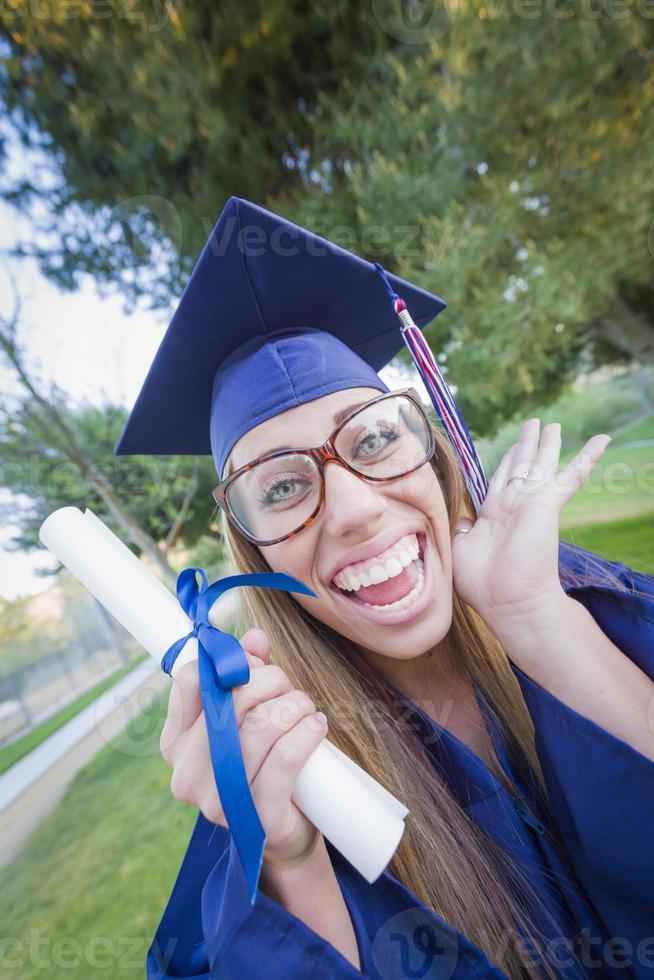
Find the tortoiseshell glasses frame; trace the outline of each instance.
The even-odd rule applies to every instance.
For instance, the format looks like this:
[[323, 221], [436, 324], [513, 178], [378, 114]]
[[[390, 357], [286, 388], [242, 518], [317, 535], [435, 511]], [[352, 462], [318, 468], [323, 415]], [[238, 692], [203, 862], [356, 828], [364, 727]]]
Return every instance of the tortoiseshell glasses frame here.
[[[358, 406], [341, 419], [321, 446], [278, 450], [260, 456], [236, 470], [217, 485], [212, 492], [215, 502], [237, 530], [245, 539], [258, 546], [269, 546], [295, 536], [315, 521], [323, 507], [325, 498], [325, 487], [324, 466], [329, 461], [335, 461], [346, 469], [367, 482], [382, 483], [393, 482], [413, 473], [431, 459], [436, 447], [434, 434], [430, 421], [421, 404], [419, 395], [413, 387], [383, 393]], [[296, 528], [277, 538], [265, 540], [253, 536], [240, 522], [230, 505], [228, 494], [230, 487], [239, 477], [264, 462], [294, 455], [309, 456], [316, 464], [320, 477], [320, 492], [318, 501], [311, 515]], [[424, 457], [417, 463], [399, 473], [392, 476], [377, 477], [361, 473], [339, 454], [334, 443], [341, 430], [357, 416], [374, 404], [401, 396], [410, 400], [424, 422], [427, 445]]]

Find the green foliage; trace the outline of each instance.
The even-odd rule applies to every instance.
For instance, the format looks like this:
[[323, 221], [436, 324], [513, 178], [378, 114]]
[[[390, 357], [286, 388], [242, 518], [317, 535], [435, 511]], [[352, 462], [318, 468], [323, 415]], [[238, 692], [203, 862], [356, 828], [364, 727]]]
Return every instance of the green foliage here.
[[[131, 4], [75, 5], [74, 16], [64, 4], [37, 10], [28, 2], [13, 2], [0, 13], [1, 33], [9, 47], [2, 84], [3, 96], [28, 144], [42, 146], [51, 157], [61, 180], [43, 193], [53, 214], [41, 258], [47, 271], [66, 287], [72, 285], [79, 270], [87, 269], [98, 282], [119, 280], [127, 295], [146, 289], [150, 300], [166, 305], [195, 260], [226, 197], [234, 191], [261, 201], [286, 199], [302, 190], [302, 175], [284, 161], [313, 140], [311, 133], [319, 95], [335, 90], [343, 76], [365, 67], [361, 56], [353, 69], [352, 50], [371, 51], [379, 41], [360, 19], [362, 3], [324, 2], [309, 5], [283, 0], [245, 0], [237, 5], [217, 4], [208, 0], [158, 6], [139, 1]], [[15, 187], [13, 199], [21, 204], [44, 190], [35, 177]], [[52, 250], [51, 236], [60, 246]]]
[[200, 567], [204, 569], [211, 582], [220, 576], [226, 574], [224, 554], [218, 538], [215, 533], [202, 535], [197, 541], [191, 551], [186, 553], [184, 557], [184, 564], [187, 566]]
[[521, 411], [526, 400], [547, 403], [581, 367], [638, 357], [634, 316], [642, 321], [641, 341], [652, 335], [654, 60], [651, 56], [654, 23], [630, 5], [625, 17], [572, 5], [560, 16], [544, 3], [480, 5], [476, 0], [417, 6], [388, 0], [292, 2], [251, 0], [236, 6], [203, 1], [160, 8], [137, 4], [121, 17], [118, 5], [101, 18], [94, 4], [38, 10], [17, 0], [0, 13], [0, 30], [9, 48], [0, 91], [26, 144], [40, 146], [56, 176], [44, 187], [38, 174], [4, 194], [24, 206], [39, 196], [47, 198], [46, 236], [39, 240], [42, 265], [59, 282], [72, 287], [79, 270], [92, 271], [97, 282], [118, 283], [125, 296], [165, 305], [179, 290], [227, 196], [245, 195], [376, 259], [444, 296], [450, 306], [429, 331], [472, 431], [484, 436]]
[[[564, 19], [550, 16], [543, 7], [537, 16], [519, 17], [504, 3], [485, 7], [466, 1], [449, 6], [453, 24], [448, 34], [384, 57], [377, 85], [348, 87], [351, 105], [345, 108], [331, 95], [319, 124], [321, 156], [328, 159], [345, 147], [352, 162], [336, 194], [345, 194], [360, 233], [375, 224], [387, 243], [386, 252], [400, 272], [446, 297], [450, 306], [427, 332], [435, 350], [445, 353], [449, 378], [459, 386], [459, 404], [470, 426], [479, 434], [492, 433], [503, 419], [512, 417], [527, 399], [549, 400], [578, 369], [581, 355], [592, 356], [596, 338], [589, 325], [632, 283], [652, 282], [652, 254], [648, 246], [654, 191], [651, 133], [654, 129], [654, 75], [651, 62], [652, 22], [637, 16], [609, 25], [576, 12]], [[316, 190], [311, 205], [302, 204], [304, 215], [329, 210]], [[609, 360], [607, 343], [602, 344], [602, 360]]]
[[4, 603], [0, 614], [0, 675], [7, 673], [64, 646], [71, 636], [71, 624], [68, 620], [50, 618], [46, 626], [41, 622], [35, 622], [34, 617], [30, 615], [30, 598], [17, 598], [11, 602]]
[[[8, 502], [0, 505], [0, 519], [17, 528], [11, 547], [22, 550], [39, 547], [38, 530], [43, 520], [56, 508], [63, 506], [89, 507], [120, 536], [125, 536], [106, 512], [105, 505], [90, 485], [83, 470], [58, 445], [54, 431], [52, 440], [44, 439], [43, 429], [30, 402], [25, 402], [10, 410], [0, 411], [0, 486], [12, 492]], [[156, 540], [164, 543], [178, 515], [185, 496], [191, 490], [195, 461], [182, 457], [115, 457], [113, 451], [126, 420], [126, 410], [114, 406], [69, 408], [61, 395], [54, 404], [76, 436], [85, 453], [110, 481], [133, 519]], [[214, 506], [210, 491], [217, 481], [209, 457], [196, 460], [198, 486], [193, 495], [189, 511], [180, 533], [183, 541], [191, 546], [203, 533], [207, 533]]]
[[[530, 417], [539, 417], [542, 425], [552, 422], [560, 422], [562, 429], [562, 460], [580, 450], [584, 443], [595, 434], [606, 433], [612, 436], [611, 451], [628, 441], [654, 438], [654, 419], [650, 414], [643, 417], [644, 411], [631, 371], [605, 380], [589, 378], [576, 387], [567, 387], [554, 402], [547, 404], [537, 401], [530, 401], [524, 405], [519, 419], [506, 423], [491, 440], [480, 439], [476, 444], [488, 472], [492, 473], [500, 462], [502, 456], [518, 438], [522, 423]], [[654, 368], [644, 371], [646, 381], [654, 392]]]

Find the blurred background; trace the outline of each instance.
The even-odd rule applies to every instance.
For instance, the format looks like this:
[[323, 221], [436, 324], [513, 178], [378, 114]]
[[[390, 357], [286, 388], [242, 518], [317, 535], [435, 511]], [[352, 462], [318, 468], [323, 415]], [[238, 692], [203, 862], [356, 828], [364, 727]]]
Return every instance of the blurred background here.
[[[587, 483], [562, 511], [562, 538], [641, 571], [654, 572], [654, 7], [646, 0], [312, 0], [242, 0], [238, 5], [206, 0], [5, 0], [0, 9], [0, 865], [0, 973], [22, 977], [83, 978], [140, 972], [195, 819], [195, 811], [169, 796], [170, 773], [157, 748], [170, 683], [116, 623], [39, 545], [38, 528], [50, 511], [67, 504], [90, 508], [170, 586], [184, 565], [203, 565], [215, 577], [224, 566], [211, 489], [215, 481], [210, 458], [113, 457], [113, 447], [197, 256], [229, 195], [247, 197], [432, 290], [449, 303], [427, 334], [491, 474], [525, 418], [562, 422], [563, 464], [597, 431], [614, 438]], [[414, 379], [404, 358], [385, 372], [390, 384]]]

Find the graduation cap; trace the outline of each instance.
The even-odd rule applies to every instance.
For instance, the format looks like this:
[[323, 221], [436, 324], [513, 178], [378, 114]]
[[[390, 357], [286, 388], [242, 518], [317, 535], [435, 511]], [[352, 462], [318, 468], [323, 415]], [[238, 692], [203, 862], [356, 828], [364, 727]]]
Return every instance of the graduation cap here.
[[406, 343], [462, 466], [477, 511], [488, 488], [482, 466], [462, 417], [420, 330], [447, 306], [441, 298], [393, 275], [345, 249], [244, 199], [229, 198], [196, 264], [115, 449], [116, 455], [212, 454], [219, 480], [230, 451], [241, 436], [258, 424], [290, 408], [334, 391], [363, 386], [389, 391], [377, 373]]

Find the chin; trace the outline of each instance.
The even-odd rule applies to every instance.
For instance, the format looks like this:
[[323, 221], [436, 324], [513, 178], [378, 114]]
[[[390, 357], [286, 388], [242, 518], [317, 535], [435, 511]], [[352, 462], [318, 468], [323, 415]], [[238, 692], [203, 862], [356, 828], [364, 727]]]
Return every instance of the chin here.
[[440, 643], [450, 630], [452, 618], [452, 602], [438, 605], [424, 621], [411, 627], [397, 627], [393, 629], [370, 630], [357, 637], [350, 637], [359, 645], [376, 654], [398, 660], [406, 661], [416, 659], [426, 654]]

